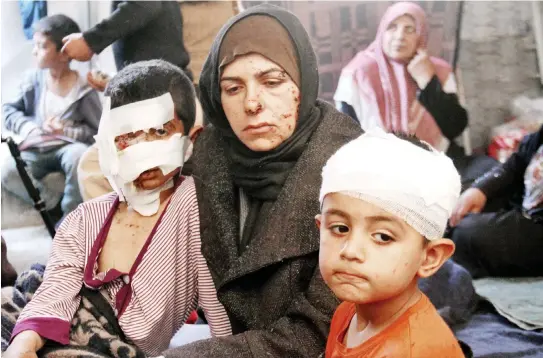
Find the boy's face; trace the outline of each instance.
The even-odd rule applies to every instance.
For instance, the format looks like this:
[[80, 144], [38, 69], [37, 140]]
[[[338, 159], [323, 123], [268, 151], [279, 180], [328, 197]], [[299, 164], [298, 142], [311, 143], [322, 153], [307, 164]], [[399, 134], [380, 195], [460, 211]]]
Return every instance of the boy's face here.
[[322, 215], [317, 216], [317, 224], [320, 228], [320, 270], [325, 281], [339, 299], [360, 304], [366, 304], [391, 298], [401, 293], [414, 281], [426, 255], [424, 242], [424, 238], [404, 221], [370, 203], [339, 193], [333, 193], [326, 196], [323, 202]]
[[69, 58], [58, 50], [56, 44], [50, 40], [48, 36], [40, 32], [35, 32], [33, 36], [33, 48], [32, 53], [35, 58], [37, 62], [37, 66], [42, 69], [55, 67], [60, 64], [69, 62]]
[[[115, 137], [115, 144], [119, 152], [135, 144], [143, 142], [149, 142], [159, 140], [167, 140], [177, 133], [184, 134], [184, 126], [182, 121], [178, 119], [177, 114], [174, 113], [175, 118], [164, 124], [163, 129], [151, 129], [147, 132], [142, 130], [123, 134]], [[165, 184], [170, 179], [179, 172], [179, 168], [165, 175], [162, 172], [159, 168], [152, 168], [142, 173], [133, 183], [140, 189], [145, 190], [153, 190]]]

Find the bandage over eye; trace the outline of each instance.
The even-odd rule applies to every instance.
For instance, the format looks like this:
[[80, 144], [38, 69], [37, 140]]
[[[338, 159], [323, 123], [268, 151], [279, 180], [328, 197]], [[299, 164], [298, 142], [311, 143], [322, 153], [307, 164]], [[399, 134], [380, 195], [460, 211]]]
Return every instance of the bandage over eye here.
[[341, 193], [370, 203], [400, 218], [429, 240], [437, 239], [443, 237], [447, 222], [459, 197], [461, 186], [460, 177], [450, 158], [443, 153], [434, 150], [430, 152], [380, 129], [375, 128], [342, 147], [329, 159], [322, 172], [322, 185], [319, 199], [322, 206], [325, 196], [331, 193]]
[[153, 215], [158, 211], [160, 203], [160, 192], [173, 186], [173, 180], [169, 181], [162, 186], [152, 190], [144, 190], [136, 188], [134, 181], [144, 172], [150, 169], [157, 168], [165, 175], [182, 166], [188, 158], [192, 148], [192, 142], [180, 133], [176, 133], [167, 139], [136, 143], [120, 151], [117, 147], [114, 139], [120, 135], [142, 131], [147, 132], [151, 129], [162, 129], [165, 124], [174, 118], [174, 104], [170, 92], [158, 97], [111, 109], [110, 98], [106, 97], [103, 111], [97, 135], [95, 137], [98, 149], [100, 166], [103, 173], [119, 196], [120, 201], [126, 201], [130, 207], [145, 216]]

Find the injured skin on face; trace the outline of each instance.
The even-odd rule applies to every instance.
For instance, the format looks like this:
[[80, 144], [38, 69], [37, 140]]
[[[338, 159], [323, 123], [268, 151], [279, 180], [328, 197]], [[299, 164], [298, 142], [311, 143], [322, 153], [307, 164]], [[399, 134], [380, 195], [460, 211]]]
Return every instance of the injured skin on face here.
[[298, 111], [300, 96], [300, 90], [285, 71], [278, 65], [257, 53], [238, 57], [224, 68], [221, 78], [221, 100], [224, 112], [233, 131], [240, 141], [253, 151], [268, 151], [277, 147], [290, 137], [294, 133], [298, 119]]

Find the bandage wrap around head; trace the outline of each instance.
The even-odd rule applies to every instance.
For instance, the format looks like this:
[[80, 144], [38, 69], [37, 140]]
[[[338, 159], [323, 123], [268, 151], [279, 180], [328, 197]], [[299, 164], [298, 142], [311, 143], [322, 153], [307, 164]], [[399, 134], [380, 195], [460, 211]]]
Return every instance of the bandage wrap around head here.
[[158, 140], [138, 143], [130, 146], [123, 150], [118, 150], [115, 143], [115, 138], [120, 135], [142, 130], [148, 132], [151, 128], [160, 129], [168, 122], [174, 118], [174, 105], [170, 92], [158, 97], [111, 109], [111, 100], [107, 96], [99, 126], [98, 133], [95, 137], [98, 149], [100, 166], [103, 173], [119, 196], [120, 201], [126, 201], [128, 205], [142, 215], [151, 216], [158, 211], [160, 203], [160, 192], [173, 186], [173, 180], [169, 181], [162, 186], [152, 190], [137, 189], [133, 182], [144, 172], [150, 169], [158, 167], [165, 175], [182, 166], [190, 155], [192, 144], [188, 138], [177, 132], [166, 140]]
[[326, 195], [333, 193], [340, 193], [366, 201], [400, 218], [429, 240], [442, 238], [449, 218], [460, 195], [461, 183], [459, 175], [451, 160], [445, 154], [434, 150], [430, 152], [394, 135], [375, 128], [340, 148], [328, 161], [323, 170], [323, 180], [319, 198], [321, 206]]

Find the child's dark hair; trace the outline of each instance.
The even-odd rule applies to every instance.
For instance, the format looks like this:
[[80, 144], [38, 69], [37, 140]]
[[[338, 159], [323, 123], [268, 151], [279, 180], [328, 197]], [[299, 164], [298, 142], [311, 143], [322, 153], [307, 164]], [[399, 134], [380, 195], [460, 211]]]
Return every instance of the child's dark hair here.
[[432, 149], [430, 145], [425, 142], [422, 141], [414, 135], [410, 134], [407, 134], [399, 132], [393, 132], [394, 135], [400, 139], [404, 140], [414, 145], [427, 151], [432, 152]]
[[177, 115], [184, 125], [186, 135], [194, 125], [196, 112], [195, 105], [195, 91], [192, 83], [185, 73], [178, 67], [168, 62], [161, 60], [149, 60], [131, 64], [125, 67], [120, 71], [111, 79], [106, 88], [105, 95], [111, 97], [111, 109], [129, 104], [157, 97], [169, 92], [172, 97]]
[[48, 16], [41, 19], [32, 26], [33, 31], [42, 33], [48, 37], [56, 46], [58, 51], [60, 51], [63, 45], [62, 41], [64, 37], [73, 33], [77, 33], [81, 32], [80, 28], [76, 22], [67, 16], [60, 14]]

